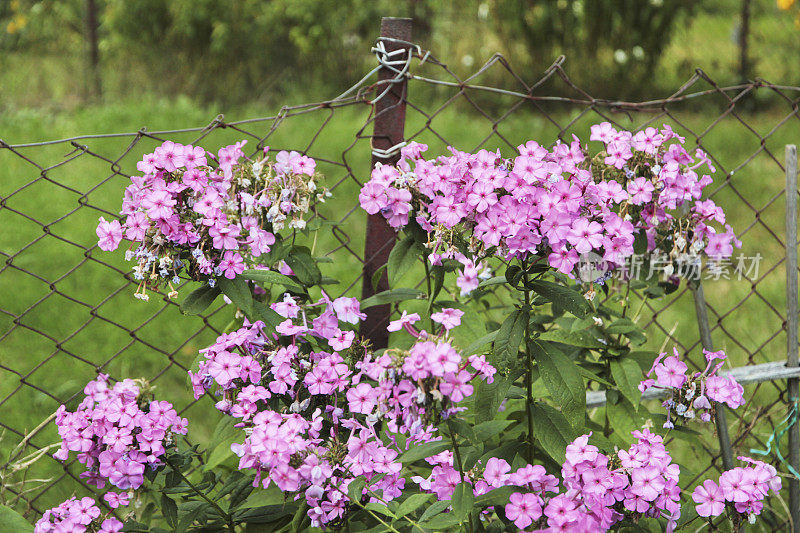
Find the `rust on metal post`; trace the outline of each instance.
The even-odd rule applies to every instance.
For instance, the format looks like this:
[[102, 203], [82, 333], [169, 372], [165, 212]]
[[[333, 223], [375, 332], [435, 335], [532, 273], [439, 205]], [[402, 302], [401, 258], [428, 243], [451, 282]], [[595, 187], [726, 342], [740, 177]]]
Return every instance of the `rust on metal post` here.
[[[389, 289], [388, 278], [385, 270], [381, 275], [375, 291], [373, 287], [373, 276], [387, 262], [396, 238], [396, 233], [386, 222], [382, 214], [378, 213], [367, 218], [363, 274], [362, 299]], [[404, 140], [404, 135], [407, 81], [401, 82], [393, 83], [389, 91], [375, 103], [374, 111], [375, 115], [372, 148], [386, 151]], [[386, 329], [391, 313], [391, 306], [387, 304], [370, 308], [365, 311], [367, 316], [361, 325], [361, 335], [370, 339], [374, 348], [385, 348], [388, 344], [388, 333]], [[412, 19], [384, 17], [381, 23], [381, 37], [410, 42], [412, 34]], [[384, 66], [378, 73], [379, 84], [375, 94], [381, 94], [386, 88], [385, 82], [392, 79], [396, 74]], [[372, 168], [378, 163], [393, 165], [399, 160], [399, 153], [385, 159], [372, 154]], [[387, 40], [383, 43], [388, 53], [403, 48], [404, 44]]]

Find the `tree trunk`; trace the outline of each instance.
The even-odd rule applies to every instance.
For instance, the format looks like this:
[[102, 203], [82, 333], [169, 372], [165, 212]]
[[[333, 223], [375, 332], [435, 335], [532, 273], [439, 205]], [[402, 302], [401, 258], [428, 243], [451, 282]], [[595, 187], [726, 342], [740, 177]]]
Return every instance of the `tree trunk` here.
[[102, 91], [99, 61], [98, 30], [98, 21], [96, 0], [86, 0], [86, 33], [88, 52], [87, 96], [91, 99], [99, 98]]
[[749, 79], [750, 69], [748, 53], [748, 44], [750, 28], [751, 0], [742, 0], [739, 39], [739, 75], [740, 81], [745, 82]]

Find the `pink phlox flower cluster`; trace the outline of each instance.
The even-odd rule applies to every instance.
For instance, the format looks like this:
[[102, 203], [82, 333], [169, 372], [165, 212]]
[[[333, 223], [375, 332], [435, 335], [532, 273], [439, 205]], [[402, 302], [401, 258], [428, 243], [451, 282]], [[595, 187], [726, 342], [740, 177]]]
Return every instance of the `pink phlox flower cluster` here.
[[174, 297], [182, 275], [190, 279], [201, 280], [222, 276], [232, 279], [257, 263], [258, 257], [268, 252], [275, 241], [275, 233], [286, 227], [302, 229], [306, 224], [306, 215], [314, 201], [323, 201], [329, 193], [316, 187], [315, 160], [296, 152], [279, 152], [274, 163], [264, 155], [251, 161], [242, 151], [246, 140], [222, 148], [214, 155], [200, 147], [166, 141], [136, 165], [142, 175], [132, 177], [123, 199], [121, 214], [125, 217], [124, 222], [100, 220], [97, 230], [100, 249], [115, 250], [123, 239], [131, 240], [132, 246], [126, 253], [126, 259], [135, 260], [134, 277], [141, 282], [136, 298], [147, 299], [146, 287], [164, 285], [170, 288], [169, 296]]
[[60, 460], [66, 460], [70, 451], [78, 452], [77, 460], [86, 466], [87, 472], [80, 474], [91, 484], [103, 489], [106, 480], [119, 489], [136, 489], [142, 485], [144, 472], [148, 466], [155, 467], [161, 464], [161, 457], [172, 442], [175, 434], [186, 435], [188, 421], [178, 416], [172, 405], [168, 402], [155, 400], [147, 402], [142, 399], [140, 388], [133, 380], [127, 379], [109, 386], [107, 375], [100, 374], [97, 379], [87, 384], [84, 390], [86, 396], [75, 412], [68, 412], [65, 406], [61, 406], [56, 413], [56, 424], [62, 441], [60, 449], [53, 456]]
[[[377, 165], [359, 195], [361, 207], [370, 214], [381, 213], [391, 226], [399, 230], [412, 223], [428, 232], [429, 259], [435, 264], [443, 259], [457, 257], [456, 238], [467, 241], [473, 256], [523, 257], [534, 254], [545, 257], [551, 267], [573, 277], [581, 256], [593, 251], [610, 267], [621, 266], [632, 253], [636, 233], [645, 232], [649, 251], [660, 249], [674, 259], [704, 250], [714, 260], [730, 256], [739, 242], [728, 225], [721, 234], [710, 223], [725, 224], [724, 212], [710, 200], [700, 201], [703, 189], [712, 182], [710, 175], [698, 174], [704, 164], [714, 171], [702, 150], [691, 156], [683, 147], [684, 140], [665, 125], [660, 129], [650, 127], [636, 133], [616, 130], [609, 122], [592, 126], [590, 140], [603, 142], [605, 150], [593, 157], [575, 135], [570, 143], [557, 142], [550, 150], [532, 141], [518, 147], [519, 155], [509, 160], [496, 151], [481, 150], [473, 154], [449, 148], [450, 154], [427, 160], [421, 156], [429, 147], [414, 142], [404, 147], [397, 166]], [[678, 215], [677, 210], [688, 203], [688, 214]]]
[[[554, 531], [606, 531], [625, 518], [636, 520], [643, 517], [665, 517], [672, 532], [680, 515], [679, 465], [674, 464], [660, 437], [646, 430], [632, 432], [637, 441], [627, 450], [621, 450], [614, 456], [605, 455], [588, 442], [591, 434], [581, 436], [567, 446], [562, 470], [563, 490], [559, 489], [559, 480], [540, 465], [525, 465], [513, 471], [508, 462], [500, 458], [491, 458], [464, 472], [463, 480], [471, 484], [475, 497], [501, 487], [512, 486], [520, 489], [511, 494], [505, 513], [519, 530]], [[415, 476], [410, 477], [423, 491], [434, 493], [440, 501], [450, 499], [456, 487], [462, 480], [460, 472], [455, 468], [453, 452], [445, 451], [426, 460], [433, 466], [429, 477]]]
[[106, 533], [119, 533], [122, 529], [124, 524], [116, 518], [110, 516], [106, 518], [102, 517], [100, 509], [93, 498], [89, 497], [78, 498], [72, 497], [55, 507], [44, 512], [43, 516], [37, 521], [34, 527], [34, 533], [83, 533], [87, 532]]
[[[667, 420], [663, 426], [668, 429], [673, 428], [676, 421], [698, 418], [705, 422], [709, 421], [714, 413], [716, 403], [724, 403], [733, 410], [744, 404], [744, 388], [731, 376], [721, 376], [717, 374], [727, 356], [724, 351], [714, 352], [703, 350], [708, 365], [703, 371], [687, 374], [688, 367], [679, 357], [678, 348], [673, 348], [673, 356], [665, 357], [667, 353], [661, 353], [655, 360], [645, 379], [639, 385], [639, 389], [642, 393], [652, 387], [668, 391], [671, 395], [662, 403], [667, 409]], [[654, 372], [656, 377], [651, 377]]]
[[679, 465], [673, 464], [663, 444], [663, 438], [646, 430], [632, 432], [637, 441], [627, 450], [620, 450], [614, 458], [600, 452], [596, 446], [588, 444], [589, 435], [581, 436], [566, 448], [566, 461], [561, 469], [565, 492], [549, 500], [543, 511], [549, 531], [606, 531], [625, 517], [667, 517], [669, 528], [674, 528], [680, 513]]
[[[506, 514], [521, 531], [540, 519], [548, 493], [557, 493], [559, 483], [555, 476], [547, 474], [543, 466], [527, 464], [513, 471], [507, 460], [491, 457], [484, 464], [480, 462], [473, 468], [465, 472], [463, 480], [470, 484], [475, 496], [480, 496], [500, 487], [513, 486], [526, 491], [512, 494], [510, 498], [511, 503], [505, 507]], [[426, 478], [418, 475], [410, 477], [423, 491], [434, 493], [440, 501], [451, 499], [456, 487], [462, 480], [460, 472], [454, 468], [453, 452], [446, 451], [426, 459], [433, 466], [431, 474]]]
[[464, 409], [458, 404], [473, 393], [473, 380], [479, 378], [491, 382], [496, 369], [481, 356], [462, 357], [449, 340], [450, 330], [460, 324], [461, 310], [443, 308], [435, 318], [443, 325], [437, 336], [413, 328], [416, 318], [407, 315], [399, 321], [419, 338], [408, 350], [387, 350], [377, 356], [348, 328], [365, 318], [357, 299], [344, 297], [331, 300], [324, 292], [317, 302], [300, 302], [288, 294], [270, 307], [285, 319], [271, 335], [261, 322], [246, 322], [239, 330], [219, 336], [214, 344], [205, 349], [197, 371], [189, 371], [195, 399], [207, 393], [217, 396], [217, 409], [235, 418], [246, 435], [243, 442], [232, 447], [239, 458], [239, 469], [255, 471], [257, 484], [266, 487], [273, 483], [281, 490], [306, 500], [313, 525], [320, 526], [341, 518], [349, 507], [348, 486], [359, 475], [367, 478], [363, 495], [370, 501], [388, 501], [400, 495], [404, 486], [399, 455], [416, 444], [437, 439], [435, 426], [440, 420]]
[[736, 467], [722, 473], [716, 482], [710, 479], [697, 486], [692, 494], [693, 501], [697, 504], [696, 509], [699, 516], [704, 517], [720, 516], [727, 506], [732, 506], [734, 510], [752, 523], [763, 508], [763, 501], [770, 490], [777, 494], [781, 488], [781, 480], [773, 466], [763, 462], [744, 457], [738, 457], [742, 461], [749, 463], [743, 467]]

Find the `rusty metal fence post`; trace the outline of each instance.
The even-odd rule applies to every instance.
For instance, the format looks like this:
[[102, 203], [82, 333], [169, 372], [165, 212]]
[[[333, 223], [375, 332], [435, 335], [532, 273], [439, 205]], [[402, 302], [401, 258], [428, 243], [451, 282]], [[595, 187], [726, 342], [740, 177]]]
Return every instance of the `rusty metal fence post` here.
[[[391, 150], [404, 141], [404, 135], [407, 89], [407, 82], [405, 76], [397, 80], [396, 73], [385, 64], [378, 72], [378, 82], [376, 94], [383, 96], [374, 103], [374, 131], [372, 141], [372, 168], [378, 163], [393, 165], [399, 161], [399, 150]], [[388, 278], [386, 272], [381, 273], [376, 288], [372, 283], [376, 273], [387, 261], [394, 244], [396, 235], [394, 230], [388, 225], [382, 214], [378, 213], [367, 217], [363, 272], [362, 299], [389, 289]], [[410, 54], [409, 44], [412, 36], [412, 19], [384, 17], [381, 22], [381, 30], [380, 37], [387, 54], [404, 49]], [[388, 344], [388, 333], [386, 329], [392, 309], [389, 304], [372, 307], [366, 310], [367, 318], [362, 322], [361, 334], [371, 340], [374, 348], [385, 348]], [[390, 84], [387, 91], [386, 84]], [[393, 60], [399, 59], [393, 56]]]
[[[798, 200], [797, 177], [797, 150], [795, 145], [787, 145], [785, 149], [786, 191], [786, 275], [787, 317], [786, 321], [787, 335], [787, 367], [798, 367], [798, 260], [797, 249], [798, 237], [797, 218]], [[790, 408], [793, 418], [788, 430], [789, 434], [789, 463], [796, 473], [800, 467], [800, 436], [797, 422], [798, 378], [790, 378], [787, 383]], [[792, 474], [789, 483], [789, 505], [792, 521], [792, 532], [800, 533], [800, 481]]]

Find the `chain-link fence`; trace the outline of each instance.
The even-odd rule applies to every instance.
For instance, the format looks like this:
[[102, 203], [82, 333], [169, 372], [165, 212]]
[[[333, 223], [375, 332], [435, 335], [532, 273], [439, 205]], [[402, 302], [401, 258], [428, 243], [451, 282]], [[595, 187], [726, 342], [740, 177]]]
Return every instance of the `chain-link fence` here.
[[[211, 434], [216, 421], [191, 417], [196, 405], [189, 400], [186, 372], [198, 353], [232, 318], [224, 306], [199, 317], [182, 316], [175, 301], [153, 297], [147, 304], [133, 299], [135, 285], [121, 253], [104, 253], [97, 248], [94, 230], [99, 216], [116, 217], [124, 188], [140, 157], [165, 140], [216, 147], [246, 138], [253, 152], [268, 146], [271, 151], [296, 150], [315, 158], [334, 197], [318, 210], [332, 230], [313, 243], [316, 255], [328, 255], [333, 276], [343, 280], [331, 293], [359, 295], [362, 277], [370, 281], [391, 247], [391, 240], [364, 242], [381, 231], [367, 226], [356, 196], [374, 161], [392, 161], [401, 140], [426, 142], [432, 153], [441, 153], [450, 145], [466, 150], [499, 148], [507, 155], [529, 138], [545, 144], [576, 135], [586, 140], [590, 124], [605, 120], [630, 131], [665, 123], [709, 155], [717, 169], [709, 196], [725, 209], [733, 228], [744, 243], [741, 253], [748, 266], [733, 264], [703, 282], [714, 347], [727, 350], [731, 367], [787, 360], [787, 327], [784, 144], [800, 142], [799, 89], [758, 80], [731, 87], [720, 87], [699, 69], [669, 97], [640, 102], [597, 100], [572, 83], [562, 57], [542, 75], [517, 72], [498, 54], [465, 80], [458, 77], [431, 54], [386, 31], [375, 51], [380, 63], [378, 83], [368, 75], [346, 93], [331, 101], [284, 108], [274, 116], [229, 122], [219, 115], [205, 126], [180, 130], [91, 135], [46, 142], [20, 143], [0, 132], [0, 361], [0, 467], [57, 441], [54, 424], [41, 424], [62, 404], [74, 401], [87, 381], [104, 371], [114, 378], [143, 376], [156, 384], [160, 396], [175, 403], [199, 430], [194, 435]], [[749, 455], [750, 449], [771, 447], [796, 399], [789, 397], [786, 381], [770, 379], [746, 386], [747, 405], [727, 414], [733, 455]], [[33, 516], [73, 493], [91, 492], [70, 466], [48, 458], [49, 454], [31, 466], [6, 477], [0, 492], [4, 500]], [[701, 341], [691, 290], [685, 288], [658, 300], [634, 300], [650, 338], [648, 349], [674, 345], [699, 365]], [[684, 478], [690, 482], [719, 473], [723, 466], [717, 439], [697, 437], [683, 452]], [[763, 523], [780, 529], [789, 523], [788, 499], [769, 500]], [[772, 452], [769, 458], [784, 475], [788, 471]], [[785, 438], [777, 444], [787, 457]], [[487, 77], [504, 83], [481, 84]], [[24, 479], [48, 479], [44, 482], [23, 483]]]

